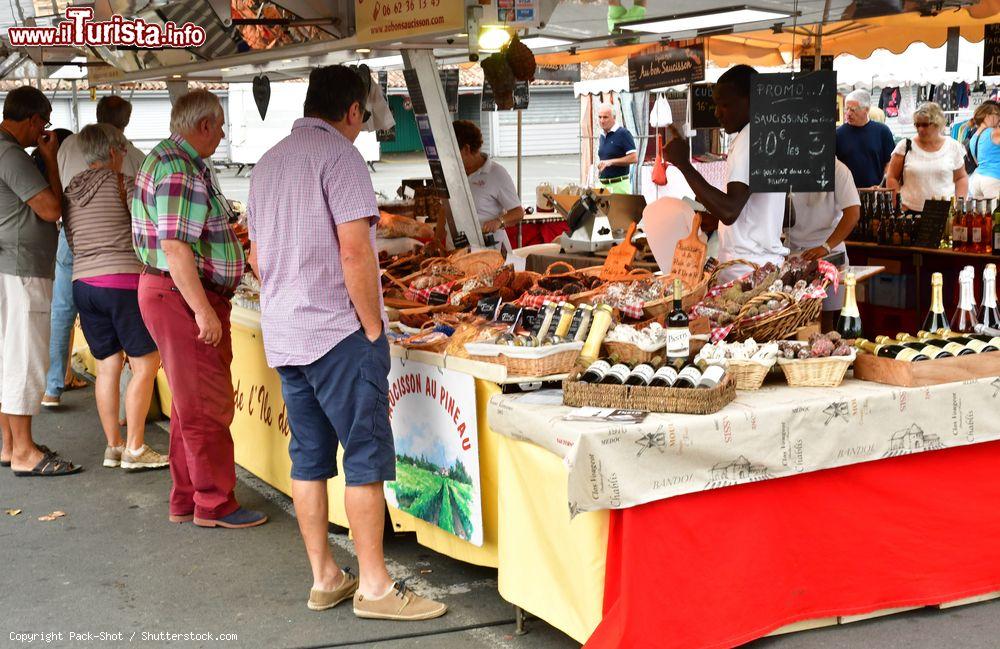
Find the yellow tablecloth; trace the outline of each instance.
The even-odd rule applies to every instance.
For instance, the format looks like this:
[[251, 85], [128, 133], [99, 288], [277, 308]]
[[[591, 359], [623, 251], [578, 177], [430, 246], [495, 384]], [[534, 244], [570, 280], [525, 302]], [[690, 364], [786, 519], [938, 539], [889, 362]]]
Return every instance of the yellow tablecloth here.
[[[484, 546], [475, 546], [395, 508], [388, 509], [395, 530], [416, 532], [419, 544], [457, 560], [498, 569], [499, 593], [508, 601], [541, 618], [583, 643], [601, 619], [608, 512], [587, 513], [569, 521], [566, 471], [559, 457], [533, 445], [508, 439], [490, 431], [485, 406], [501, 390], [497, 383], [476, 379], [484, 537]], [[235, 306], [232, 327], [234, 354], [232, 372], [237, 405], [232, 429], [237, 463], [271, 486], [290, 496], [291, 489], [288, 433], [278, 374], [266, 365], [257, 314]], [[344, 482], [340, 477], [329, 482], [329, 521], [349, 528], [343, 504]], [[171, 394], [162, 369], [156, 383], [164, 413], [169, 415]], [[81, 332], [77, 333], [75, 350], [93, 372], [93, 363]]]

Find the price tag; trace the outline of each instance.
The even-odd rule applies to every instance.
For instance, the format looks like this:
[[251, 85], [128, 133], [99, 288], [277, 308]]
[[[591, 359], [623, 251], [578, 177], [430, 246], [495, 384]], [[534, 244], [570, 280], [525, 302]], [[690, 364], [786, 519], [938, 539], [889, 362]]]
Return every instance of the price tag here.
[[499, 313], [498, 322], [509, 326], [512, 332], [514, 328], [519, 323], [522, 313], [522, 307], [512, 303], [507, 303], [501, 308]]
[[581, 307], [577, 309], [571, 321], [571, 323], [566, 336], [569, 341], [574, 339], [582, 324], [584, 317], [592, 315], [588, 310]]
[[490, 321], [494, 321], [497, 318], [498, 310], [501, 300], [499, 296], [493, 296], [482, 299], [477, 303], [476, 314]]
[[428, 299], [428, 306], [436, 306], [443, 305], [448, 303], [449, 295], [444, 292], [430, 292]]
[[536, 323], [539, 317], [540, 309], [535, 309], [526, 308], [522, 310], [521, 322], [523, 327], [530, 331], [535, 331]]

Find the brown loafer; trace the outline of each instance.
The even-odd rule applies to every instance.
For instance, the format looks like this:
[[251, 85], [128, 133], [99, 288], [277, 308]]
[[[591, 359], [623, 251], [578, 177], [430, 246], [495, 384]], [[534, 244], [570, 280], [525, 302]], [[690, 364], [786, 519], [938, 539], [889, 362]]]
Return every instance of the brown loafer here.
[[448, 608], [445, 604], [419, 596], [400, 582], [395, 582], [389, 593], [381, 598], [377, 599], [366, 598], [359, 591], [354, 594], [353, 609], [356, 616], [360, 618], [405, 621], [414, 621], [431, 619], [439, 617], [445, 614]]
[[332, 591], [327, 591], [319, 589], [311, 589], [307, 606], [310, 610], [317, 611], [323, 611], [335, 607], [340, 603], [352, 597], [358, 589], [359, 581], [357, 578], [350, 574], [349, 569], [342, 569], [343, 578], [340, 585]]

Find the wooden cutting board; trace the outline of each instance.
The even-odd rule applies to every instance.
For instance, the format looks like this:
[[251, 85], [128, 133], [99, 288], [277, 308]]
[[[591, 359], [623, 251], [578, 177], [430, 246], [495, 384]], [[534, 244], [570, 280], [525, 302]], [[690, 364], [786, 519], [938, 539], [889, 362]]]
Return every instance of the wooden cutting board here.
[[637, 248], [632, 242], [638, 224], [632, 223], [627, 230], [623, 241], [610, 249], [607, 258], [604, 263], [600, 277], [606, 281], [615, 279], [626, 275], [637, 253]]
[[681, 239], [676, 245], [670, 274], [681, 278], [687, 286], [694, 286], [701, 282], [703, 275], [703, 269], [707, 252], [707, 246], [699, 239], [699, 231], [702, 217], [696, 212], [693, 218], [691, 232], [688, 237]]

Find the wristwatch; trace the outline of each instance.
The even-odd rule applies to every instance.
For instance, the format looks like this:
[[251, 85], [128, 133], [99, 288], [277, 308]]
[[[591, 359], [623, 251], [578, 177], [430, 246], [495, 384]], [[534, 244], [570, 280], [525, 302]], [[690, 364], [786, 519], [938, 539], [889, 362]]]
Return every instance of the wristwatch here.
[[826, 251], [828, 254], [832, 252], [831, 248], [827, 242], [823, 242], [821, 245]]

